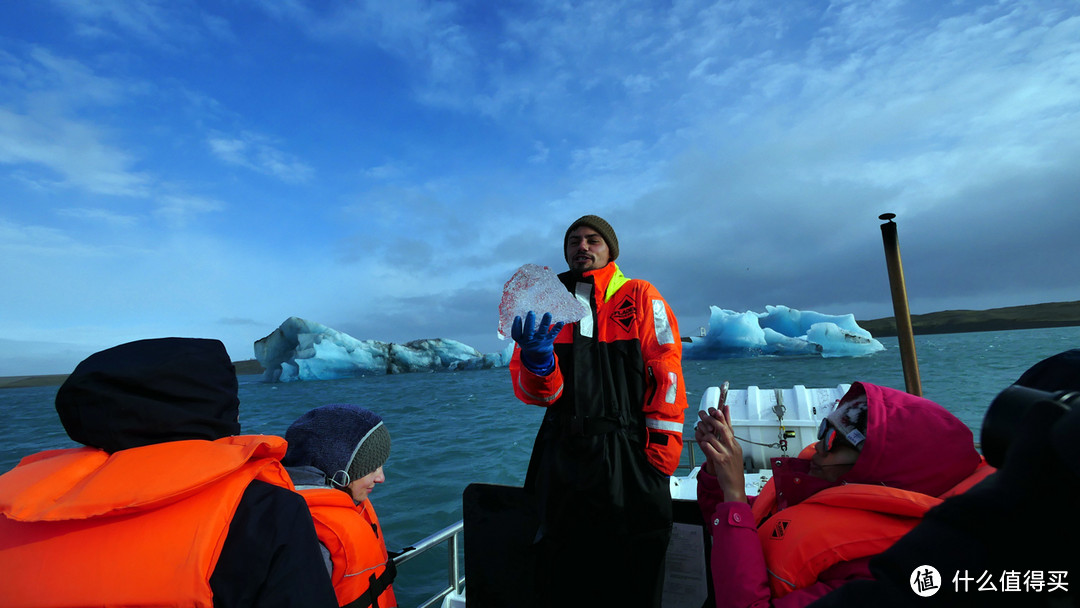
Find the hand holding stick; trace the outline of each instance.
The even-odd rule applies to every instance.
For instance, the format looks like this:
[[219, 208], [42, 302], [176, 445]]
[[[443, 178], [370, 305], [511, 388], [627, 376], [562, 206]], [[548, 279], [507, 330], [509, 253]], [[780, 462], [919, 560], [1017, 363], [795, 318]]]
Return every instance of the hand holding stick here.
[[695, 426], [695, 439], [707, 460], [702, 470], [708, 474], [715, 475], [724, 494], [725, 500], [731, 502], [746, 502], [743, 466], [742, 449], [735, 437], [731, 425], [729, 407], [724, 404], [722, 412], [710, 407], [707, 412], [699, 411], [699, 421]]

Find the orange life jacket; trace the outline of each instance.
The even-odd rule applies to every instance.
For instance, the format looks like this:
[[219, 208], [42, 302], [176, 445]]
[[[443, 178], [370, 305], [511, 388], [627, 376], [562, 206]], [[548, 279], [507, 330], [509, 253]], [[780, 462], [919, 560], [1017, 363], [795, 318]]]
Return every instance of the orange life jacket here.
[[983, 462], [970, 476], [939, 497], [877, 485], [849, 484], [824, 489], [797, 504], [770, 515], [771, 505], [775, 506], [775, 488], [771, 479], [753, 505], [755, 517], [764, 516], [759, 522], [758, 533], [767, 566], [772, 597], [779, 598], [794, 590], [812, 585], [821, 573], [836, 564], [875, 555], [884, 551], [918, 524], [927, 510], [941, 503], [946, 497], [962, 493], [996, 470]]
[[245, 489], [255, 479], [292, 489], [292, 483], [279, 462], [287, 446], [282, 438], [266, 436], [234, 436], [215, 441], [191, 440], [170, 442], [128, 449], [110, 454], [90, 447], [54, 450], [28, 456], [0, 479], [0, 605], [7, 607], [38, 606], [213, 606], [209, 583], [236, 508]]
[[349, 495], [341, 490], [315, 488], [299, 490], [309, 506], [319, 540], [330, 551], [332, 564], [331, 580], [340, 606], [372, 606], [386, 608], [397, 606], [391, 583], [396, 574], [393, 562], [389, 559], [378, 518], [369, 500], [356, 506]]

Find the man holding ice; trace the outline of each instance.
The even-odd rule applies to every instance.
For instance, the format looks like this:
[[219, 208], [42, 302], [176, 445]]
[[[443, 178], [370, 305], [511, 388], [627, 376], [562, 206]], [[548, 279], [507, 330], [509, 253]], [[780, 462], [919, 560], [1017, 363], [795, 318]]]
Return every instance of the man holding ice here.
[[526, 491], [535, 497], [541, 524], [537, 536], [537, 598], [540, 606], [660, 606], [666, 552], [672, 524], [669, 478], [679, 463], [686, 398], [681, 366], [681, 343], [674, 314], [657, 290], [647, 281], [627, 279], [614, 262], [619, 253], [617, 237], [608, 222], [595, 215], [585, 215], [569, 226], [564, 237], [564, 255], [570, 269], [557, 277], [565, 287], [589, 312], [577, 322], [551, 324], [551, 315], [545, 312], [537, 325], [535, 311], [514, 319], [511, 335], [517, 344], [510, 365], [515, 395], [523, 402], [548, 408], [537, 435], [525, 484]]

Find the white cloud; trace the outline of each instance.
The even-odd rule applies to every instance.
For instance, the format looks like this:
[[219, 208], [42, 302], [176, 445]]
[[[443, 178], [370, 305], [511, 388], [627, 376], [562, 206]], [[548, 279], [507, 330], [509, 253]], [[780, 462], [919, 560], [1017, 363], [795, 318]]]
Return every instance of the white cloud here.
[[[0, 54], [0, 161], [4, 185], [0, 249], [31, 260], [3, 276], [35, 299], [19, 310], [60, 337], [69, 326], [84, 336], [106, 336], [109, 324], [123, 324], [123, 334], [227, 331], [241, 349], [293, 313], [337, 327], [344, 321], [410, 338], [494, 333], [485, 306], [497, 306], [498, 287], [521, 262], [560, 263], [559, 244], [565, 224], [585, 212], [605, 215], [619, 232], [626, 274], [655, 281], [681, 315], [707, 314], [707, 304], [759, 309], [766, 304], [879, 306], [886, 298], [875, 219], [881, 211], [899, 212], [909, 280], [927, 303], [1067, 293], [1077, 270], [1037, 261], [1076, 256], [1076, 243], [1064, 235], [1080, 207], [1074, 168], [1080, 160], [1080, 18], [1071, 3], [1054, 1], [963, 3], [849, 1], [777, 4], [748, 1], [463, 3], [459, 2], [245, 2], [214, 5], [211, 17], [195, 3], [113, 2], [55, 4], [98, 36], [71, 41], [67, 22], [44, 24], [56, 42], [36, 50], [15, 45]], [[263, 35], [232, 44], [228, 35], [257, 27]], [[73, 311], [64, 305], [83, 292], [94, 294]]]
[[249, 132], [245, 132], [235, 136], [219, 134], [209, 137], [207, 143], [211, 151], [217, 158], [226, 163], [239, 166], [292, 183], [300, 183], [310, 180], [314, 174], [314, 169], [295, 156], [279, 149], [270, 137]]
[[367, 168], [362, 171], [363, 176], [372, 179], [380, 181], [388, 181], [404, 177], [408, 172], [404, 167], [392, 162]]
[[0, 163], [18, 165], [34, 165], [46, 168], [53, 173], [39, 178], [38, 182], [83, 189], [100, 194], [131, 196], [141, 196], [147, 193], [150, 181], [147, 175], [131, 170], [135, 160], [127, 153], [108, 143], [105, 133], [95, 125], [48, 112], [42, 108], [31, 109], [29, 114], [22, 114], [0, 107]]
[[74, 208], [57, 209], [57, 215], [61, 217], [82, 220], [87, 220], [108, 225], [114, 228], [131, 228], [135, 226], [139, 223], [139, 219], [132, 215], [122, 214], [106, 209]]
[[[21, 224], [0, 218], [0, 253], [10, 259], [30, 260], [67, 255], [74, 251], [78, 255], [94, 255], [94, 249], [80, 244], [62, 229], [46, 226]], [[21, 268], [26, 265], [3, 265], [9, 273], [27, 274]], [[19, 282], [12, 280], [6, 292], [11, 293]], [[7, 277], [8, 281], [12, 279], [11, 275]], [[33, 272], [27, 275], [33, 276]]]
[[[82, 62], [63, 57], [44, 49], [34, 47], [23, 61], [13, 54], [3, 55], [9, 94], [0, 107], [0, 165], [10, 165], [12, 178], [41, 192], [62, 194], [63, 198], [88, 196], [95, 201], [92, 205], [60, 207], [58, 214], [67, 218], [92, 219], [116, 226], [131, 226], [136, 220], [133, 214], [109, 208], [129, 205], [132, 201], [155, 201], [159, 214], [174, 223], [193, 214], [217, 210], [221, 204], [190, 195], [163, 193], [176, 188], [166, 186], [157, 175], [136, 169], [147, 160], [132, 152], [124, 122], [113, 124], [102, 118], [139, 101], [138, 93], [147, 88], [132, 81], [98, 75]], [[257, 150], [257, 157], [267, 171], [290, 176], [306, 176], [308, 169], [302, 165], [290, 166], [287, 159], [272, 149]]]
[[129, 95], [135, 92], [136, 88], [127, 83], [98, 75], [84, 63], [60, 56], [43, 47], [33, 47], [29, 54], [29, 61], [23, 63], [23, 78], [18, 79], [16, 86], [25, 90], [27, 98], [36, 106], [42, 105], [59, 110], [101, 105], [114, 105], [120, 103]]
[[533, 154], [528, 157], [528, 162], [539, 164], [545, 163], [548, 159], [550, 154], [550, 148], [540, 141], [535, 141], [533, 144]]
[[52, 4], [73, 23], [76, 33], [89, 39], [110, 41], [120, 38], [134, 38], [157, 49], [173, 53], [204, 46], [208, 39], [234, 40], [234, 33], [223, 18], [203, 11], [196, 2], [178, 2], [166, 0], [97, 0], [93, 2], [84, 2], [80, 0], [50, 0]]
[[173, 226], [184, 226], [194, 217], [206, 213], [221, 211], [226, 206], [221, 202], [216, 200], [203, 197], [187, 195], [165, 195], [155, 197], [156, 207], [155, 213], [165, 219], [167, 223]]
[[616, 172], [620, 173], [633, 174], [638, 172], [643, 164], [643, 157], [645, 150], [644, 142], [638, 141], [626, 141], [614, 149], [598, 147], [576, 150], [572, 154], [572, 169], [588, 174], [602, 173], [606, 174]]

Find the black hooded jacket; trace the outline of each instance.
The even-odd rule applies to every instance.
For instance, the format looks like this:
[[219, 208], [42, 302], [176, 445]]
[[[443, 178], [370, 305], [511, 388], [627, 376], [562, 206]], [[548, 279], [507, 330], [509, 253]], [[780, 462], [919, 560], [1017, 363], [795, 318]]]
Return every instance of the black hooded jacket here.
[[[83, 361], [59, 389], [55, 407], [71, 439], [111, 453], [145, 445], [189, 439], [215, 440], [240, 433], [236, 372], [223, 345], [218, 340], [167, 338], [128, 343], [95, 354]], [[248, 485], [234, 514], [210, 583], [216, 607], [338, 606], [322, 559], [310, 513], [301, 495], [257, 479]]]

